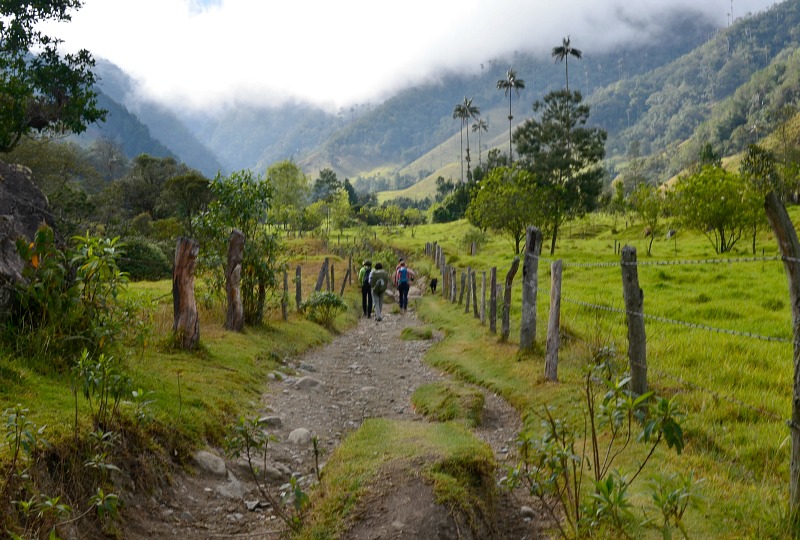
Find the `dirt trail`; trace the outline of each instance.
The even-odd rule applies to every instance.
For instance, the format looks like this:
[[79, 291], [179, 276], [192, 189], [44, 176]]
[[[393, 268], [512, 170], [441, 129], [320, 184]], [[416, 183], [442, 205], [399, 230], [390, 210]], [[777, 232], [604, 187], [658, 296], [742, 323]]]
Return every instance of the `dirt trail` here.
[[[413, 312], [393, 313], [391, 304], [385, 307], [383, 320], [361, 319], [356, 327], [338, 336], [330, 344], [288, 360], [285, 369], [271, 374], [270, 391], [262, 396], [263, 415], [278, 441], [270, 443], [268, 477], [278, 486], [294, 474], [311, 479], [314, 465], [308, 437], [316, 436], [320, 444], [323, 463], [347, 433], [358, 428], [366, 418], [377, 417], [424, 421], [412, 408], [409, 398], [417, 387], [445, 376], [425, 364], [421, 359], [435, 340], [401, 340], [403, 328], [422, 325]], [[272, 516], [248, 477], [242, 463], [222, 462], [211, 449], [210, 455], [200, 454], [196, 474], [175, 476], [170, 485], [151, 497], [132, 501], [130, 509], [136, 518], [127, 522], [125, 538], [269, 538], [278, 536], [283, 524]], [[499, 461], [503, 463], [514, 449], [514, 439], [520, 427], [519, 416], [505, 401], [490, 392], [486, 392], [486, 401], [482, 424], [475, 433], [492, 446]], [[432, 501], [425, 502], [420, 498], [415, 505], [392, 505], [393, 509], [408, 507], [404, 514], [385, 519], [385, 505], [378, 504], [360, 517], [368, 523], [371, 511], [384, 528], [365, 535], [355, 535], [351, 538], [437, 538], [424, 532], [412, 532], [421, 515], [433, 515]], [[500, 538], [534, 538], [530, 509], [520, 510], [522, 503], [503, 495], [500, 505], [502, 528]]]

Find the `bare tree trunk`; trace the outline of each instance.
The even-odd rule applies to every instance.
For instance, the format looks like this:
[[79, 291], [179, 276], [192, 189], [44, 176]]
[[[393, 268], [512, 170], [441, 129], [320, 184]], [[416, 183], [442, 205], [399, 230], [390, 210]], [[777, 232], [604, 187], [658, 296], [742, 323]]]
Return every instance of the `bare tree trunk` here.
[[542, 233], [537, 227], [528, 227], [526, 233], [526, 247], [524, 256], [522, 286], [522, 305], [520, 335], [520, 351], [532, 351], [536, 338], [537, 296], [538, 288], [538, 264], [542, 243]]
[[512, 287], [514, 278], [518, 270], [520, 261], [519, 257], [515, 257], [513, 261], [510, 269], [506, 276], [505, 285], [502, 324], [501, 341], [507, 341], [510, 333], [510, 311], [512, 292]]
[[244, 326], [244, 313], [240, 286], [245, 238], [244, 234], [239, 229], [234, 229], [231, 234], [229, 241], [227, 256], [227, 263], [225, 271], [227, 306], [226, 320], [224, 326], [226, 329], [239, 332], [243, 330]]
[[561, 294], [562, 272], [562, 262], [560, 259], [553, 262], [551, 266], [551, 280], [550, 303], [549, 322], [546, 343], [545, 368], [545, 376], [548, 381], [554, 382], [558, 382], [558, 353], [560, 345], [560, 316]]
[[173, 331], [183, 349], [192, 349], [197, 346], [200, 336], [198, 315], [194, 292], [194, 273], [199, 252], [199, 243], [195, 240], [183, 237], [178, 237], [175, 256], [175, 264], [173, 274], [173, 298], [174, 318]]
[[774, 192], [770, 192], [765, 199], [766, 214], [777, 240], [783, 259], [788, 284], [792, 314], [793, 356], [793, 364], [794, 370], [793, 381], [792, 416], [789, 424], [792, 444], [791, 449], [790, 474], [790, 517], [794, 523], [800, 516], [800, 244], [797, 237], [796, 231], [783, 206]]
[[643, 290], [639, 287], [636, 248], [626, 245], [622, 250], [622, 267], [623, 289], [628, 330], [628, 352], [631, 375], [631, 389], [634, 394], [641, 395], [647, 392], [646, 334], [643, 313]]

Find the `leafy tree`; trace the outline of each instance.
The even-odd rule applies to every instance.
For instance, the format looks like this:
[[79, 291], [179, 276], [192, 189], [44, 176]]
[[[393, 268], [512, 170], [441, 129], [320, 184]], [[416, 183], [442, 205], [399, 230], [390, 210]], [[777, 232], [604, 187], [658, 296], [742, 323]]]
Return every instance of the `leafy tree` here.
[[175, 214], [181, 219], [189, 236], [194, 236], [193, 220], [206, 209], [212, 198], [212, 193], [209, 180], [197, 171], [192, 171], [170, 178], [165, 184], [162, 196], [173, 204]]
[[97, 171], [102, 175], [103, 179], [107, 182], [120, 178], [127, 172], [130, 165], [130, 161], [124, 153], [121, 146], [111, 139], [104, 137], [100, 137], [93, 142], [89, 149], [90, 159]]
[[464, 183], [458, 183], [448, 195], [436, 206], [432, 210], [432, 223], [443, 223], [457, 220], [463, 218], [470, 200], [470, 192], [475, 182], [466, 182]]
[[351, 207], [359, 206], [359, 199], [358, 195], [355, 190], [355, 189], [347, 178], [343, 181], [343, 187], [347, 193]]
[[174, 214], [174, 206], [172, 201], [164, 197], [164, 190], [168, 181], [173, 177], [190, 173], [190, 168], [170, 157], [163, 158], [151, 156], [147, 154], [141, 154], [133, 160], [132, 168], [121, 180], [111, 186], [111, 189], [120, 189], [123, 197], [124, 208], [129, 216], [137, 215], [146, 211], [152, 218], [166, 217]]
[[245, 239], [241, 280], [241, 290], [245, 321], [249, 324], [260, 324], [263, 320], [268, 291], [273, 290], [277, 282], [279, 246], [277, 237], [269, 232], [268, 225], [271, 221], [270, 208], [272, 197], [272, 189], [268, 182], [260, 178], [254, 178], [251, 171], [239, 171], [226, 177], [219, 175], [210, 185], [214, 199], [206, 211], [198, 217], [195, 224], [201, 244], [202, 263], [213, 270], [216, 287], [220, 292], [224, 290], [224, 271], [227, 261], [226, 256], [230, 234], [235, 227], [244, 234]]
[[664, 206], [664, 197], [659, 189], [651, 185], [644, 183], [640, 183], [631, 194], [629, 200], [631, 206], [643, 223], [650, 230], [650, 239], [647, 250], [647, 254], [651, 256], [651, 251], [654, 238], [660, 233], [659, 225]]
[[569, 93], [568, 64], [568, 59], [570, 55], [577, 59], [581, 59], [582, 55], [582, 51], [571, 46], [569, 36], [562, 39], [562, 45], [553, 48], [550, 55], [557, 61], [563, 61], [565, 64], [566, 90]]
[[487, 155], [487, 162], [478, 166], [473, 172], [473, 179], [475, 182], [479, 182], [493, 169], [499, 167], [510, 167], [511, 165], [508, 155], [504, 154], [498, 149], [490, 149]]
[[533, 112], [540, 117], [527, 120], [514, 132], [514, 138], [523, 167], [531, 171], [537, 180], [549, 186], [542, 227], [552, 233], [550, 255], [554, 253], [559, 228], [566, 220], [592, 210], [596, 207], [601, 190], [604, 171], [599, 165], [605, 154], [606, 132], [599, 128], [585, 127], [589, 117], [589, 106], [582, 103], [581, 93], [558, 90], [545, 95], [544, 100], [533, 103]]
[[344, 188], [340, 188], [331, 198], [329, 205], [330, 213], [330, 219], [334, 228], [338, 230], [341, 235], [342, 231], [347, 227], [353, 222], [353, 212], [350, 203], [349, 195]]
[[453, 113], [453, 118], [460, 119], [461, 125], [460, 135], [461, 137], [461, 181], [464, 182], [464, 170], [463, 134], [466, 126], [467, 136], [467, 179], [470, 175], [469, 138], [469, 131], [468, 127], [470, 119], [476, 117], [479, 113], [479, 107], [472, 105], [472, 99], [465, 96], [463, 101], [455, 106]]
[[312, 188], [312, 201], [327, 200], [341, 187], [341, 184], [338, 180], [335, 172], [328, 168], [320, 170], [319, 176], [315, 181]]
[[484, 229], [488, 228], [509, 237], [514, 247], [515, 254], [519, 254], [521, 245], [525, 237], [527, 226], [543, 222], [542, 210], [547, 188], [536, 181], [531, 172], [519, 167], [500, 167], [492, 170], [481, 182], [475, 191], [466, 213], [468, 220], [477, 227]]
[[10, 0], [0, 3], [0, 112], [0, 152], [8, 152], [18, 144], [23, 136], [31, 132], [82, 133], [90, 123], [104, 120], [105, 112], [97, 107], [96, 93], [92, 89], [95, 77], [91, 70], [95, 63], [90, 53], [85, 50], [61, 56], [57, 49], [62, 40], [47, 35], [41, 30], [42, 23], [70, 21], [70, 11], [82, 6], [81, 0], [50, 0], [45, 2], [28, 0]]
[[412, 238], [415, 237], [415, 232], [417, 227], [422, 224], [425, 224], [427, 220], [425, 214], [417, 208], [409, 207], [404, 210], [403, 215], [403, 221], [406, 226], [408, 226], [411, 232]]
[[752, 253], [756, 253], [756, 240], [758, 231], [769, 227], [763, 205], [765, 195], [770, 191], [774, 191], [781, 201], [785, 203], [788, 194], [781, 175], [778, 171], [777, 160], [772, 152], [757, 145], [751, 145], [741, 163], [739, 174], [745, 182], [746, 191], [745, 198], [749, 203], [749, 224], [752, 234]]
[[680, 178], [670, 193], [672, 210], [681, 224], [704, 234], [709, 240], [717, 253], [730, 252], [740, 237], [750, 218], [745, 186], [738, 174], [729, 172], [722, 168], [706, 165], [697, 173]]
[[277, 223], [281, 223], [286, 227], [297, 210], [301, 210], [306, 206], [310, 193], [310, 186], [307, 178], [298, 165], [290, 160], [284, 160], [270, 166], [267, 170], [266, 177], [273, 190], [273, 214]]
[[513, 118], [511, 104], [512, 93], [516, 92], [518, 96], [520, 91], [525, 88], [525, 84], [524, 80], [517, 78], [517, 74], [513, 69], [509, 68], [506, 74], [506, 78], [498, 80], [496, 86], [498, 90], [503, 90], [505, 95], [507, 95], [509, 99], [509, 112], [508, 116], [509, 124], [509, 161], [513, 161], [512, 144], [512, 122]]

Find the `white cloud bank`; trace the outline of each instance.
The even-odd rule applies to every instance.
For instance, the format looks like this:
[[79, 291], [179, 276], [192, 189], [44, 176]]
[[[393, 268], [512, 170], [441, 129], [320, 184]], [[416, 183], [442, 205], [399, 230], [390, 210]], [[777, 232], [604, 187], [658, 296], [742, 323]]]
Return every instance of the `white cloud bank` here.
[[735, 18], [766, 9], [777, 2], [770, 0], [564, 0], [556, 2], [540, 0], [348, 0], [87, 0], [69, 24], [47, 30], [66, 41], [64, 49], [88, 48], [95, 57], [113, 61], [140, 82], [141, 90], [157, 100], [190, 108], [208, 108], [235, 102], [273, 103], [292, 98], [331, 108], [385, 98], [390, 92], [422, 80], [441, 70], [458, 69], [477, 70], [481, 62], [517, 51], [540, 52], [545, 55], [568, 34], [574, 46], [584, 51], [597, 50], [625, 41], [647, 38], [649, 25], [674, 8], [703, 10], [722, 26], [727, 24], [732, 9]]

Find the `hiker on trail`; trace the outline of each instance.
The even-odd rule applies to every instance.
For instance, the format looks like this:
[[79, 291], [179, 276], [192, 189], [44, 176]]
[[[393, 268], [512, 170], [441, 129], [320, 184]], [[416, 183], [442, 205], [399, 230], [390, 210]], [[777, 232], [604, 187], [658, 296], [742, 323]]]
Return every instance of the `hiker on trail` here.
[[372, 293], [369, 279], [372, 269], [372, 264], [370, 260], [365, 260], [358, 274], [358, 282], [361, 287], [363, 316], [366, 318], [370, 318], [373, 310], [373, 304]]
[[373, 304], [375, 309], [376, 321], [381, 321], [382, 319], [383, 296], [389, 283], [390, 278], [388, 274], [381, 263], [376, 263], [374, 269], [369, 276], [369, 283], [372, 289]]
[[407, 267], [405, 261], [401, 259], [394, 276], [394, 281], [399, 293], [399, 306], [402, 312], [407, 311], [408, 299], [408, 295], [410, 287], [410, 281], [413, 281], [415, 277], [415, 273], [411, 269]]

